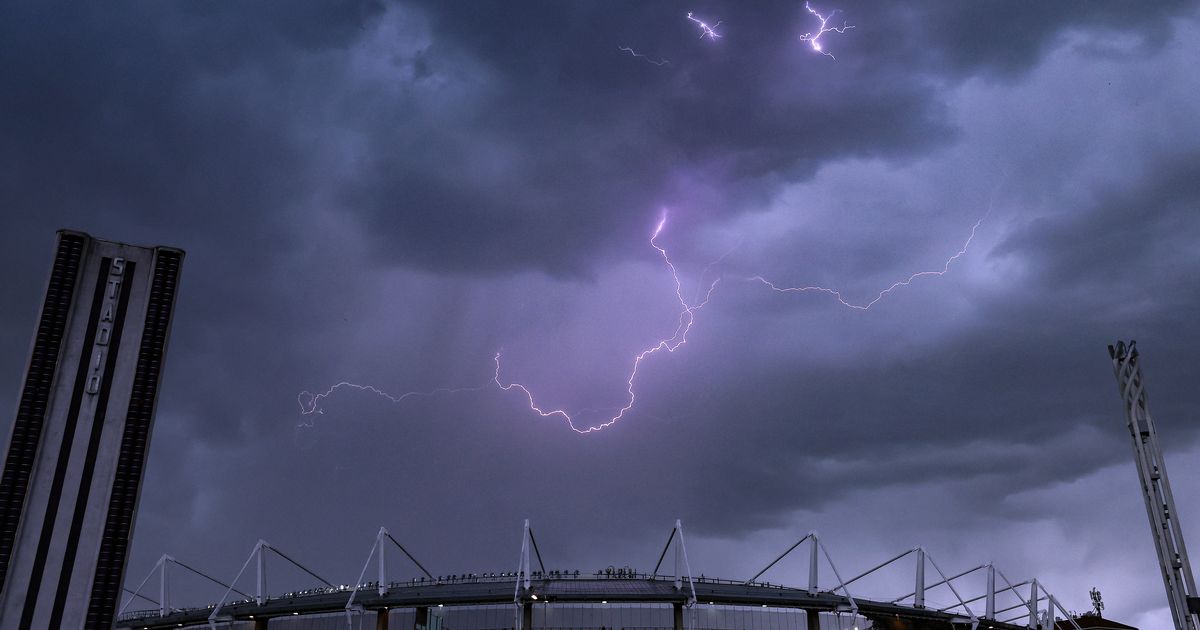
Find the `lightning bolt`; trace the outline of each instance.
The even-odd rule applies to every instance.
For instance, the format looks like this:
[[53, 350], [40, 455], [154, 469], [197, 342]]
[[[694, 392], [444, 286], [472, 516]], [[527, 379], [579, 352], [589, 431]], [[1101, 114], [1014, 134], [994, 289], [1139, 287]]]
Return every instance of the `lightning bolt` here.
[[695, 22], [697, 24], [701, 31], [700, 39], [707, 37], [714, 40], [722, 36], [714, 30], [722, 23], [720, 20], [715, 24], [711, 26], [704, 22], [694, 17], [690, 11], [686, 16], [688, 20]]
[[[661, 257], [673, 280], [675, 296], [680, 308], [676, 327], [672, 335], [644, 349], [633, 357], [631, 369], [626, 380], [626, 403], [603, 422], [581, 427], [575, 423], [578, 415], [595, 409], [578, 410], [575, 416], [563, 409], [548, 409], [539, 405], [530, 389], [521, 383], [501, 381], [501, 351], [493, 355], [494, 370], [491, 380], [483, 385], [474, 387], [439, 388], [427, 391], [412, 391], [395, 396], [375, 387], [342, 381], [319, 393], [303, 391], [296, 397], [303, 417], [324, 414], [320, 403], [340, 389], [349, 389], [370, 393], [394, 403], [400, 403], [409, 398], [478, 391], [495, 385], [504, 391], [518, 390], [523, 394], [531, 411], [544, 418], [558, 417], [566, 421], [570, 429], [579, 434], [588, 434], [606, 429], [621, 420], [636, 404], [635, 383], [644, 360], [663, 352], [672, 353], [687, 343], [687, 336], [695, 321], [697, 312], [708, 304], [722, 278], [718, 276], [705, 284], [709, 272], [722, 262], [740, 246], [740, 242], [702, 270], [693, 299], [689, 302], [684, 296], [683, 284], [676, 267], [665, 248], [656, 241], [666, 227], [667, 217], [665, 212], [651, 234], [649, 242]], [[818, 292], [834, 296], [841, 305], [852, 309], [866, 311], [897, 289], [911, 284], [919, 278], [946, 274], [954, 262], [966, 254], [979, 228], [991, 213], [997, 195], [1006, 176], [994, 190], [987, 210], [973, 225], [967, 238], [958, 251], [946, 259], [941, 269], [916, 272], [882, 290], [870, 301], [863, 303], [850, 302], [839, 290], [820, 286], [782, 287], [761, 276], [753, 276], [746, 280], [761, 283], [774, 291], [783, 293]], [[312, 427], [314, 423], [310, 420], [299, 426]]]
[[978, 229], [991, 213], [998, 193], [1007, 177], [1007, 173], [1001, 181], [993, 191], [988, 207], [984, 213], [973, 225], [968, 236], [959, 250], [945, 260], [942, 269], [916, 272], [904, 279], [895, 282], [881, 291], [871, 300], [865, 303], [856, 303], [848, 301], [839, 290], [820, 286], [781, 287], [759, 275], [747, 278], [748, 281], [759, 282], [766, 286], [771, 290], [783, 293], [796, 293], [811, 292], [824, 293], [834, 296], [837, 301], [844, 306], [852, 309], [865, 311], [869, 309], [895, 290], [910, 285], [919, 278], [945, 275], [955, 261], [965, 255], [976, 235]]
[[497, 352], [494, 357], [495, 366], [494, 383], [504, 391], [518, 390], [523, 393], [531, 410], [542, 417], [558, 416], [566, 421], [570, 429], [579, 434], [587, 434], [608, 428], [623, 418], [634, 406], [636, 399], [634, 384], [643, 360], [663, 351], [671, 353], [687, 343], [687, 335], [695, 320], [695, 313], [707, 305], [720, 280], [719, 276], [710, 283], [701, 300], [690, 303], [684, 298], [682, 284], [677, 271], [666, 250], [655, 241], [665, 227], [667, 218], [665, 212], [651, 235], [650, 244], [662, 257], [673, 279], [676, 297], [681, 309], [674, 334], [643, 350], [634, 357], [631, 370], [626, 380], [628, 397], [624, 406], [604, 422], [583, 428], [577, 427], [571, 414], [562, 409], [545, 409], [537, 404], [532, 393], [526, 386], [516, 382], [504, 383], [500, 380], [501, 353]]
[[[426, 391], [411, 391], [396, 396], [370, 385], [365, 385], [342, 381], [330, 387], [323, 392], [315, 394], [307, 390], [300, 392], [297, 397], [297, 401], [300, 407], [301, 415], [310, 417], [325, 414], [320, 402], [329, 397], [339, 389], [349, 389], [371, 393], [397, 404], [409, 398], [418, 397], [430, 397], [438, 395], [482, 390], [487, 386], [465, 387], [452, 388], [444, 387]], [[298, 428], [314, 428], [314, 420], [310, 419], [299, 424]]]
[[822, 46], [819, 41], [820, 37], [827, 32], [834, 32], [842, 34], [847, 30], [855, 27], [845, 23], [840, 27], [828, 27], [827, 23], [838, 11], [832, 11], [827, 17], [814, 10], [807, 1], [805, 7], [809, 13], [816, 17], [820, 23], [819, 30], [814, 34], [810, 32], [805, 34], [800, 37], [800, 41], [809, 42], [813, 50], [831, 58], [836, 60], [833, 54], [823, 50]]
[[653, 59], [644, 54], [638, 53], [631, 48], [627, 47], [619, 47], [618, 50], [629, 53], [632, 57], [642, 58], [646, 61], [657, 66], [661, 66], [669, 64], [669, 60], [664, 59], [656, 60]]

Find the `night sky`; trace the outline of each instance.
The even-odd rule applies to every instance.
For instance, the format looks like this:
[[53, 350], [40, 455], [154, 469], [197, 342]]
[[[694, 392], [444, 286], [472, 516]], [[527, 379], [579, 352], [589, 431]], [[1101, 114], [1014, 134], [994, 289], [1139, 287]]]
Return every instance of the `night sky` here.
[[[1195, 384], [1200, 335], [1200, 10], [1187, 2], [875, 3], [823, 0], [814, 7], [855, 28], [821, 36], [825, 57], [800, 38], [818, 26], [802, 2], [395, 3], [237, 2], [48, 3], [19, 0], [0, 4], [0, 409], [14, 409], [57, 228], [138, 244], [178, 246], [188, 251], [126, 583], [136, 585], [162, 552], [228, 580], [262, 537], [336, 583], [355, 580], [379, 525], [385, 525], [435, 574], [515, 570], [523, 517], [532, 519], [542, 553], [552, 569], [651, 568], [675, 518], [682, 518], [695, 573], [746, 579], [810, 529], [818, 529], [843, 574], [854, 574], [919, 543], [954, 570], [994, 559], [1010, 578], [1040, 577], [1069, 609], [1089, 609], [1088, 588], [1102, 590], [1109, 616], [1149, 629], [1170, 624], [1106, 344], [1137, 338], [1186, 534], [1200, 555], [1200, 393]], [[672, 275], [649, 237], [665, 215], [656, 243], [670, 253], [687, 302], [720, 279], [680, 346], [645, 358], [634, 382], [637, 404], [608, 429], [580, 436], [560, 417], [534, 414], [521, 390], [496, 387], [494, 355], [502, 351], [501, 382], [525, 384], [542, 407], [567, 409], [581, 428], [603, 422], [624, 405], [632, 357], [675, 333], [682, 312]], [[778, 293], [749, 278], [760, 275], [781, 286], [828, 286], [857, 304], [917, 272], [940, 270], [976, 234], [943, 276], [922, 276], [861, 311], [824, 292]], [[465, 388], [398, 401], [343, 387], [305, 416], [296, 397], [344, 381], [373, 386], [391, 394]], [[863, 597], [895, 598], [913, 583], [909, 567], [864, 588]], [[796, 557], [763, 578], [801, 585], [807, 570]], [[284, 566], [272, 573], [272, 592], [312, 584]], [[195, 605], [216, 600], [220, 591], [179, 578]], [[706, 39], [687, 12], [720, 26]], [[418, 574], [395, 560], [396, 578]]]

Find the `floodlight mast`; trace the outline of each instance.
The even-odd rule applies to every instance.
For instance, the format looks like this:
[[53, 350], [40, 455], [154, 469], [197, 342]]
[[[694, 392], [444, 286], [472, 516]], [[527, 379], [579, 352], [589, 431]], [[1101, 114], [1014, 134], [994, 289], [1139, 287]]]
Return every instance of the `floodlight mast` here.
[[1120, 341], [1108, 347], [1127, 415], [1127, 424], [1132, 438], [1135, 460], [1171, 612], [1176, 630], [1200, 630], [1196, 615], [1200, 613], [1200, 603], [1178, 516], [1157, 435], [1156, 428], [1148, 409], [1146, 394], [1135, 341], [1127, 343]]

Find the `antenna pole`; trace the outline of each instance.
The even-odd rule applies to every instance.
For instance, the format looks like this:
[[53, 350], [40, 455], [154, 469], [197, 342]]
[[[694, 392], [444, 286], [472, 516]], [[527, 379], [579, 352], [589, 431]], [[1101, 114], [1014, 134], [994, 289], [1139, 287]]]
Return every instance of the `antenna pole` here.
[[1198, 630], [1197, 615], [1200, 611], [1200, 597], [1196, 597], [1196, 588], [1180, 524], [1154, 422], [1149, 412], [1143, 376], [1139, 362], [1139, 355], [1134, 341], [1109, 346], [1109, 352], [1125, 409], [1141, 486], [1170, 609], [1176, 630]]

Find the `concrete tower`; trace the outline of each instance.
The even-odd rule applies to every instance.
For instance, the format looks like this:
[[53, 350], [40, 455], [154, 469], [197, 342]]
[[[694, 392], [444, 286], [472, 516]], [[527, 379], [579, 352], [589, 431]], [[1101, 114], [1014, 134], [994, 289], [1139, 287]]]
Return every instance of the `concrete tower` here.
[[61, 230], [0, 475], [0, 628], [109, 628], [121, 588], [129, 541], [132, 533], [183, 254], [179, 249], [138, 247], [95, 239], [82, 233]]

